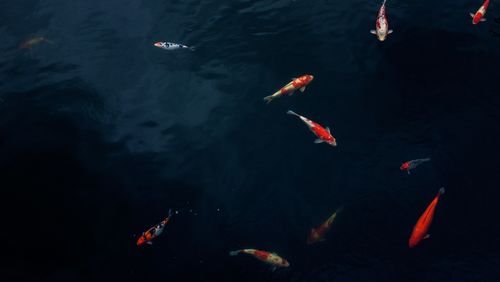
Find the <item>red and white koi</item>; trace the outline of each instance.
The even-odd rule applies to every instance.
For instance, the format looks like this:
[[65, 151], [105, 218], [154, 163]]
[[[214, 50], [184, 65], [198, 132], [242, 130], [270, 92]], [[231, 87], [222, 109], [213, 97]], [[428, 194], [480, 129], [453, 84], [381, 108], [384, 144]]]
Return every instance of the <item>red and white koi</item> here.
[[318, 144], [324, 142], [332, 146], [337, 146], [337, 144], [336, 140], [332, 135], [329, 128], [327, 127], [325, 128], [318, 124], [305, 117], [302, 116], [290, 110], [286, 114], [294, 115], [301, 119], [316, 136], [318, 137], [314, 142]]
[[194, 51], [196, 47], [192, 47], [176, 43], [168, 42], [158, 42], [154, 43], [154, 46], [165, 50], [170, 50], [187, 49]]
[[43, 42], [54, 44], [52, 41], [42, 36], [37, 36], [29, 39], [20, 44], [19, 48], [20, 47], [22, 49], [30, 49], [39, 44]]
[[147, 244], [152, 245], [152, 240], [156, 238], [162, 233], [164, 228], [169, 221], [172, 216], [172, 210], [169, 210], [169, 212], [168, 217], [155, 226], [142, 233], [142, 234], [136, 242], [137, 246], [142, 246], [140, 245]]
[[470, 14], [471, 18], [472, 16], [472, 24], [478, 24], [479, 22], [483, 22], [487, 19], [483, 17], [485, 16], [488, 6], [489, 6], [489, 0], [485, 0], [483, 4], [475, 14], [471, 13]]
[[392, 33], [394, 31], [390, 29], [389, 30], [389, 26], [386, 14], [386, 8], [385, 3], [386, 5], [386, 0], [383, 3], [379, 10], [376, 22], [376, 30], [369, 31], [373, 34], [377, 36], [377, 37], [380, 41], [384, 41], [386, 39], [387, 35]]
[[232, 251], [228, 254], [231, 256], [235, 256], [242, 253], [243, 254], [248, 254], [267, 264], [271, 265], [273, 271], [274, 270], [275, 270], [279, 267], [289, 267], [290, 265], [288, 261], [275, 253], [272, 253], [260, 250], [252, 249], [243, 249], [241, 250]]
[[417, 222], [413, 229], [412, 233], [409, 240], [409, 247], [412, 248], [416, 246], [421, 240], [429, 238], [430, 236], [428, 232], [434, 216], [436, 206], [438, 203], [440, 196], [446, 192], [443, 186], [424, 212], [420, 217]]
[[427, 162], [431, 160], [431, 158], [421, 158], [423, 159], [418, 159], [412, 160], [405, 162], [400, 166], [400, 170], [403, 171], [407, 171], [408, 174], [410, 174], [410, 170], [414, 169], [415, 168], [421, 164], [425, 162]]
[[269, 96], [264, 97], [264, 100], [268, 103], [269, 103], [274, 99], [283, 95], [287, 94], [292, 95], [296, 90], [300, 90], [302, 92], [306, 91], [305, 90], [307, 85], [314, 79], [314, 75], [304, 75], [298, 78], [293, 78], [292, 81], [273, 94]]
[[342, 208], [339, 208], [328, 219], [318, 227], [315, 229], [311, 229], [309, 237], [307, 239], [307, 244], [310, 245], [319, 242], [324, 241], [326, 233], [329, 231], [334, 221], [339, 213], [341, 212]]

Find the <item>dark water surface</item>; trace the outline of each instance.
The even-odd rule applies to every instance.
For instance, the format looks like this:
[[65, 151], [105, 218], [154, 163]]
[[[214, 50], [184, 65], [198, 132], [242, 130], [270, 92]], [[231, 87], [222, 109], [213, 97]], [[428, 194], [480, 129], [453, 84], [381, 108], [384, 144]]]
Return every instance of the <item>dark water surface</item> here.
[[[383, 44], [370, 34], [381, 1], [281, 1], [107, 0], [101, 1], [67, 0], [21, 1], [7, 0], [0, 2], [0, 115], [0, 160], [2, 239], [0, 278], [4, 281], [463, 281], [500, 281], [500, 163], [500, 100], [499, 91], [500, 37], [499, 3], [491, 2], [486, 22], [473, 27], [468, 13], [477, 11], [482, 1], [439, 1], [389, 0], [387, 7], [389, 22], [394, 31]], [[442, 185], [447, 189], [438, 206], [429, 238], [410, 251], [406, 243], [417, 219]], [[228, 251], [250, 247], [273, 251], [290, 260], [291, 268], [272, 273], [267, 266], [249, 257], [228, 257]], [[314, 145], [314, 137], [298, 120], [284, 114], [289, 108], [331, 128], [340, 146]], [[305, 93], [279, 99], [267, 106], [262, 100], [294, 77], [308, 72], [316, 77]], [[345, 208], [325, 242], [309, 247], [305, 244], [310, 228], [318, 225], [342, 204]], [[170, 207], [179, 212], [152, 246], [135, 247], [136, 236], [165, 217]], [[151, 46], [155, 41], [171, 41], [197, 46], [196, 52], [167, 52]], [[397, 168], [403, 161], [425, 157], [434, 159], [407, 176]], [[42, 43], [29, 50], [19, 49], [19, 43], [39, 34], [55, 43]]]

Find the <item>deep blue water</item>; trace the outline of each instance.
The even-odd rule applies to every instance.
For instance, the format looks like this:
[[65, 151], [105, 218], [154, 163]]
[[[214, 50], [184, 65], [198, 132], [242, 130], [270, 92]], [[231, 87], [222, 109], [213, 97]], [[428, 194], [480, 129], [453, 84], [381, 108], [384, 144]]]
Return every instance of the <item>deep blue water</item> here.
[[[0, 160], [2, 239], [0, 274], [2, 281], [434, 281], [500, 281], [499, 165], [500, 155], [500, 107], [498, 67], [500, 63], [500, 4], [491, 2], [486, 22], [473, 27], [468, 13], [477, 11], [482, 1], [388, 0], [387, 11], [393, 33], [381, 44], [371, 33], [381, 1], [277, 1], [110, 0], [100, 1], [68, 0], [20, 1], [7, 0], [0, 3]], [[431, 230], [431, 238], [410, 251], [406, 244], [414, 224], [442, 185], [448, 190], [439, 203]], [[228, 257], [228, 251], [251, 247], [276, 252], [290, 261], [291, 268], [273, 272], [265, 265], [249, 257]], [[289, 108], [331, 128], [340, 146], [314, 145], [314, 137], [299, 120], [285, 114]], [[315, 79], [304, 93], [278, 99], [267, 106], [262, 100], [295, 77], [309, 72]], [[136, 247], [136, 236], [165, 217], [170, 207], [179, 212], [152, 246]], [[340, 206], [345, 208], [324, 242], [310, 247], [305, 244], [310, 228], [318, 225]], [[172, 41], [196, 46], [196, 51], [167, 52], [151, 46], [155, 41]], [[402, 161], [430, 156], [433, 161], [417, 168], [411, 176], [398, 170]], [[27, 51], [18, 46], [32, 36], [44, 36], [55, 43], [43, 42]]]

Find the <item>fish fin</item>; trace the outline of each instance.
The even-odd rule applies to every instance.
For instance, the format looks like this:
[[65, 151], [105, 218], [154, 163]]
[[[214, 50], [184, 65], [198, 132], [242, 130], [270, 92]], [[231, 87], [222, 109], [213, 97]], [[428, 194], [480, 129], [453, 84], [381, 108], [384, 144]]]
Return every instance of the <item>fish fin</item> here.
[[288, 109], [287, 114], [294, 115], [299, 117], [301, 116], [296, 113], [290, 110], [289, 111]]
[[469, 15], [473, 18], [474, 18], [474, 14], [473, 13], [469, 13]]
[[296, 80], [297, 78], [296, 77], [292, 77], [292, 80]]
[[292, 96], [293, 95], [295, 91], [289, 91], [288, 94], [290, 96]]
[[317, 138], [314, 142], [315, 144], [319, 144], [325, 142], [323, 140], [318, 138], [318, 140]]
[[231, 256], [235, 256], [237, 255], [242, 251], [240, 250], [235, 250], [237, 251], [233, 251], [229, 252], [230, 257]]
[[410, 169], [407, 169], [408, 176], [409, 175], [411, 174]]
[[330, 135], [331, 133], [329, 127], [326, 127], [325, 129]]
[[482, 18], [481, 17], [480, 22], [484, 22], [488, 20], [486, 18]]
[[190, 49], [188, 50], [194, 51], [197, 49], [193, 46], [191, 46], [187, 48]]
[[147, 241], [146, 244], [151, 245], [153, 244], [151, 241]]
[[388, 29], [388, 34], [394, 33], [393, 32], [393, 30], [391, 28], [389, 31]]
[[303, 92], [305, 91], [306, 87], [304, 86], [300, 88], [300, 91]]
[[442, 186], [439, 190], [439, 194], [441, 194], [441, 195], [445, 193], [445, 188], [443, 187]]
[[271, 266], [270, 269], [272, 272], [276, 271], [277, 270], [277, 266]]
[[376, 35], [376, 30], [370, 30], [370, 33]]
[[424, 236], [423, 239], [427, 239], [431, 237], [431, 236], [432, 235], [428, 234]]

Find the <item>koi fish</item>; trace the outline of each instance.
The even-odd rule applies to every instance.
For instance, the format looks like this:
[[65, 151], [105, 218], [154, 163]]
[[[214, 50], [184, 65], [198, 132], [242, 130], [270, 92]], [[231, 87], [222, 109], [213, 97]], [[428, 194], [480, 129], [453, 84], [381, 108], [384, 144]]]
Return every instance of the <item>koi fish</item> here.
[[489, 6], [489, 0], [485, 0], [483, 4], [475, 14], [471, 13], [470, 14], [471, 18], [472, 16], [472, 24], [478, 24], [479, 22], [483, 22], [487, 19], [483, 17], [485, 16], [488, 6]]
[[147, 244], [152, 245], [152, 240], [159, 236], [163, 231], [164, 228], [169, 221], [172, 216], [172, 211], [170, 208], [168, 215], [168, 217], [155, 226], [142, 233], [142, 234], [137, 241], [137, 246], [142, 246], [140, 245]]
[[324, 241], [326, 233], [328, 232], [337, 216], [337, 214], [341, 212], [342, 208], [339, 208], [335, 213], [330, 216], [327, 220], [318, 227], [315, 229], [311, 229], [310, 234], [307, 240], [307, 244], [310, 245], [319, 242]]
[[387, 35], [392, 33], [394, 31], [390, 29], [389, 30], [389, 26], [388, 21], [386, 15], [386, 7], [385, 9], [386, 0], [385, 0], [379, 10], [376, 22], [376, 30], [371, 30], [370, 32], [378, 37], [379, 41], [383, 41], [386, 39]]
[[412, 174], [410, 172], [410, 170], [415, 168], [419, 165], [423, 163], [431, 160], [431, 158], [424, 158], [422, 159], [417, 159], [409, 161], [406, 162], [401, 165], [400, 168], [401, 171], [407, 171], [408, 174]]
[[298, 78], [292, 78], [292, 81], [273, 94], [269, 96], [264, 97], [264, 100], [268, 103], [269, 103], [276, 98], [286, 94], [292, 95], [296, 90], [300, 90], [301, 92], [305, 92], [306, 87], [314, 78], [314, 76], [310, 75], [304, 75]]
[[261, 261], [266, 263], [270, 265], [273, 271], [277, 269], [279, 267], [289, 267], [289, 262], [275, 253], [272, 253], [264, 251], [253, 249], [243, 249], [241, 250], [232, 251], [228, 254], [231, 256], [235, 256], [241, 253], [251, 255]]
[[438, 203], [440, 196], [445, 193], [444, 187], [441, 187], [438, 193], [433, 200], [420, 217], [417, 222], [413, 229], [411, 236], [409, 240], [409, 247], [412, 248], [416, 246], [421, 240], [429, 238], [430, 236], [428, 232], [434, 216], [436, 206]]
[[337, 146], [336, 139], [331, 135], [330, 130], [328, 127], [324, 128], [320, 125], [290, 110], [286, 114], [294, 115], [300, 118], [309, 128], [318, 138], [314, 141], [317, 144], [325, 142], [326, 143], [332, 146]]
[[53, 42], [49, 40], [42, 36], [38, 36], [29, 39], [20, 44], [20, 48], [23, 49], [30, 49], [35, 46], [43, 42], [48, 42], [46, 43], [54, 44]]
[[166, 42], [158, 42], [154, 43], [154, 46], [165, 50], [171, 50], [184, 49], [188, 49], [192, 51], [196, 50], [195, 49], [195, 47], [192, 47], [176, 43]]

